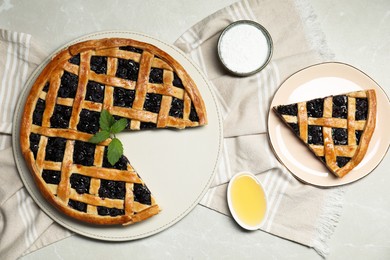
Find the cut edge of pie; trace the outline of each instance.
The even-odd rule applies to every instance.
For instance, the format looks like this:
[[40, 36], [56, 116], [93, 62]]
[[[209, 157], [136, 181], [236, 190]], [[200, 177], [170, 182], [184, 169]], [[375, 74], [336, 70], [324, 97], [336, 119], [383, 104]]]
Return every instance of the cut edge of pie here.
[[340, 178], [346, 175], [360, 163], [366, 154], [369, 144], [375, 128], [377, 108], [376, 94], [374, 89], [369, 89], [324, 97], [291, 104], [274, 106], [272, 109], [284, 123], [309, 149], [334, 175]]
[[[207, 124], [207, 116], [205, 104], [195, 83], [182, 66], [167, 53], [153, 45], [131, 39], [117, 38], [106, 38], [77, 43], [57, 53], [41, 72], [34, 83], [26, 100], [21, 124], [20, 137], [21, 150], [24, 158], [42, 195], [59, 210], [69, 216], [90, 223], [104, 225], [121, 224], [125, 225], [144, 220], [158, 213], [161, 209], [144, 183], [125, 156], [123, 156], [122, 169], [109, 169], [101, 168], [104, 160], [104, 153], [111, 140], [107, 140], [94, 146], [94, 160], [93, 165], [87, 166], [73, 164], [73, 149], [79, 143], [86, 145], [94, 133], [79, 132], [77, 126], [84, 101], [94, 111], [105, 109], [113, 113], [113, 89], [106, 86], [119, 86], [125, 89], [133, 89], [136, 94], [134, 100], [144, 98], [148, 94], [143, 85], [151, 86], [151, 93], [157, 93], [162, 96], [159, 107], [162, 112], [154, 116], [143, 108], [143, 101], [138, 109], [144, 114], [149, 122], [154, 122], [153, 128], [178, 128], [195, 127]], [[118, 181], [125, 182], [126, 193], [122, 199], [103, 197], [103, 203], [98, 201], [100, 180], [107, 178], [103, 174], [109, 172], [112, 179], [107, 181]], [[56, 184], [49, 184], [42, 177], [43, 171], [61, 172], [60, 178], [68, 179], [79, 173], [84, 174], [80, 183], [87, 181], [92, 194], [75, 192], [71, 184], [55, 180]], [[84, 100], [90, 73], [98, 81], [105, 86], [104, 95], [109, 95], [108, 102], [97, 103]], [[141, 64], [137, 73], [140, 77], [135, 80], [116, 77], [115, 73], [118, 60], [122, 58], [127, 59], [134, 59]], [[78, 76], [74, 98], [61, 98], [57, 97], [63, 74], [63, 70]], [[50, 120], [54, 113], [56, 105], [71, 107], [71, 112], [67, 128], [51, 128]], [[63, 159], [59, 162], [49, 161], [45, 159], [46, 148], [39, 149], [51, 141], [62, 141], [64, 148]], [[93, 55], [107, 57], [105, 76], [94, 72], [86, 60], [90, 60]], [[150, 71], [145, 72], [152, 64], [167, 72], [162, 74], [161, 84], [151, 84], [148, 79]], [[179, 107], [181, 119], [171, 115], [169, 109], [166, 105], [176, 97], [183, 98]], [[41, 126], [33, 123], [34, 112], [40, 100], [44, 101], [44, 111], [41, 117]], [[136, 185], [142, 191], [140, 197], [145, 196], [148, 203], [139, 202], [135, 201], [134, 189]], [[129, 130], [140, 130], [140, 116], [136, 115], [135, 123], [130, 121]], [[118, 117], [133, 113], [132, 109], [119, 109], [114, 110]], [[81, 210], [68, 207], [71, 200], [76, 202], [75, 208], [80, 206]], [[73, 58], [79, 56], [79, 64], [75, 65], [70, 62]], [[178, 76], [180, 83], [180, 88], [173, 85]], [[130, 48], [129, 53], [119, 48], [124, 46]], [[97, 210], [103, 210], [105, 215], [97, 215]], [[138, 49], [142, 50], [142, 54], [136, 53]], [[32, 145], [32, 138], [37, 142]], [[122, 207], [120, 200], [125, 201]], [[100, 165], [96, 166], [96, 159]], [[147, 76], [142, 76], [144, 72]]]

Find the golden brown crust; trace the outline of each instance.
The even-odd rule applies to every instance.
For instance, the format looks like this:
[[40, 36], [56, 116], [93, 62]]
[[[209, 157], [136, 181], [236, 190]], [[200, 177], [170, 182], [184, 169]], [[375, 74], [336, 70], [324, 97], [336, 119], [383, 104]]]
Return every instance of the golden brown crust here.
[[[329, 170], [337, 176], [342, 177], [347, 174], [361, 162], [366, 153], [373, 133], [375, 128], [377, 107], [375, 90], [371, 89], [370, 90], [350, 92], [342, 95], [346, 95], [348, 100], [347, 115], [347, 119], [341, 118], [336, 118], [332, 117], [333, 96], [323, 98], [323, 116], [319, 118], [309, 117], [306, 110], [306, 102], [297, 103], [298, 112], [297, 116], [291, 115], [285, 115], [278, 112], [278, 107], [273, 107], [274, 112], [287, 124], [298, 124], [300, 133], [299, 137], [316, 156], [321, 158], [325, 158], [325, 164]], [[309, 125], [314, 126], [321, 126], [323, 138], [323, 145], [308, 144], [307, 135]], [[363, 98], [367, 99], [368, 105], [367, 116], [367, 120], [356, 120], [355, 116], [356, 112], [356, 98]], [[347, 132], [347, 145], [335, 145], [332, 132], [332, 128], [343, 129]], [[337, 166], [337, 157], [346, 157], [351, 159], [346, 164], [341, 167]], [[356, 141], [356, 131], [362, 131], [359, 144]]]
[[[173, 127], [178, 128], [193, 127], [207, 124], [207, 117], [205, 105], [199, 91], [191, 78], [180, 64], [168, 54], [152, 45], [130, 39], [108, 38], [99, 40], [92, 40], [75, 44], [56, 54], [39, 75], [32, 87], [26, 101], [22, 118], [22, 125], [20, 133], [20, 140], [22, 153], [38, 187], [44, 197], [60, 211], [71, 217], [85, 222], [102, 225], [121, 224], [129, 224], [141, 221], [156, 214], [161, 210], [152, 195], [150, 199], [150, 204], [145, 204], [135, 201], [134, 189], [136, 185], [146, 186], [128, 162], [125, 170], [121, 170], [102, 167], [104, 159], [104, 151], [111, 141], [111, 138], [95, 146], [93, 166], [84, 166], [73, 162], [74, 147], [76, 141], [87, 142], [94, 134], [79, 131], [77, 127], [81, 119], [80, 114], [83, 109], [99, 112], [103, 109], [109, 110], [111, 114], [131, 119], [131, 129], [136, 130], [140, 129], [140, 122], [156, 123], [157, 128]], [[121, 199], [99, 198], [99, 190], [102, 179], [121, 182], [125, 183], [125, 198]], [[118, 59], [130, 59], [140, 64], [139, 72], [137, 81], [116, 77]], [[45, 156], [49, 138], [53, 137], [66, 139], [64, 154], [61, 162], [46, 160]], [[76, 92], [74, 98], [57, 97], [61, 85], [61, 78], [65, 71], [77, 76], [78, 80]], [[60, 105], [72, 108], [68, 128], [51, 128], [51, 121], [56, 105]], [[122, 107], [114, 106], [114, 87], [132, 90], [136, 93], [132, 107]], [[98, 103], [85, 99], [88, 81], [94, 81], [104, 85], [104, 102]], [[89, 193], [80, 193], [73, 188], [69, 180], [74, 173], [90, 178]], [[154, 113], [143, 109], [147, 93], [154, 93], [162, 95], [160, 112]], [[107, 70], [105, 74], [98, 74], [90, 68], [90, 61], [92, 56], [107, 56]], [[169, 115], [171, 103], [174, 98], [183, 100], [183, 118], [177, 118]], [[42, 170], [61, 171], [61, 179], [58, 184], [46, 183], [42, 176]], [[45, 104], [41, 125], [33, 124], [33, 115], [38, 99], [44, 100]], [[149, 83], [149, 74], [151, 67], [163, 69], [163, 84]], [[123, 210], [124, 214], [117, 216], [98, 216], [98, 207], [114, 208], [119, 210]], [[35, 156], [30, 147], [30, 136], [31, 132], [40, 136], [38, 148]], [[70, 200], [86, 204], [86, 212], [76, 210], [68, 206]], [[119, 49], [122, 46], [130, 46], [144, 50], [142, 54]], [[173, 86], [174, 72], [182, 80], [183, 88]], [[191, 106], [195, 109], [199, 121], [190, 121]], [[79, 65], [72, 64], [69, 59], [77, 55], [81, 55]], [[47, 92], [42, 90], [48, 82], [50, 86]]]

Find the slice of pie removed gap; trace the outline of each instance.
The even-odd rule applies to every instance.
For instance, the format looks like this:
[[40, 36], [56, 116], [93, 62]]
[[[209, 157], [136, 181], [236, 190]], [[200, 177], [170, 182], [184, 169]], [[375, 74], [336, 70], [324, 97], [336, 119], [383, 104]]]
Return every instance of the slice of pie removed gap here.
[[376, 97], [375, 90], [371, 89], [368, 90], [356, 91], [338, 95], [324, 97], [296, 103], [276, 106], [271, 108], [294, 133], [327, 168], [335, 175], [339, 177], [345, 176], [361, 162], [367, 151], [376, 123]]

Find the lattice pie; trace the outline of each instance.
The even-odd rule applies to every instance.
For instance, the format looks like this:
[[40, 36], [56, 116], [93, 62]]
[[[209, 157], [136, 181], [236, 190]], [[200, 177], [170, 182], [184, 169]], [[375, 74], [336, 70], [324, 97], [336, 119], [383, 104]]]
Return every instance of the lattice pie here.
[[348, 173], [359, 164], [365, 155], [375, 127], [376, 117], [376, 95], [374, 90], [366, 90], [352, 92], [340, 95], [319, 98], [308, 101], [285, 105], [276, 106], [273, 109], [290, 128], [328, 168], [333, 173], [338, 177], [342, 177]]
[[[62, 212], [74, 218], [91, 223], [100, 224], [129, 224], [143, 220], [158, 213], [160, 209], [150, 191], [124, 155], [114, 166], [107, 161], [107, 148], [111, 138], [96, 145], [87, 141], [99, 130], [99, 120], [101, 111], [106, 108], [116, 119], [128, 118], [128, 130], [198, 127], [207, 124], [206, 109], [202, 98], [194, 82], [180, 64], [168, 54], [153, 45], [129, 39], [109, 38], [78, 43], [67, 48], [56, 55], [43, 70], [32, 87], [26, 102], [23, 116], [20, 136], [22, 152], [38, 186], [43, 196]], [[164, 178], [156, 173], [155, 178]]]

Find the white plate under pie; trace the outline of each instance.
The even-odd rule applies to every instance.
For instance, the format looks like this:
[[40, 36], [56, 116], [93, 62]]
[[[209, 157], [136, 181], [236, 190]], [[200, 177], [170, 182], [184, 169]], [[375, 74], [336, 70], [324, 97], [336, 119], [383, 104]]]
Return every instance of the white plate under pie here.
[[70, 218], [58, 211], [42, 197], [24, 161], [20, 148], [19, 135], [24, 104], [30, 89], [39, 74], [53, 55], [51, 55], [36, 69], [27, 82], [23, 93], [18, 103], [14, 119], [13, 138], [13, 147], [16, 164], [22, 180], [29, 193], [42, 210], [50, 216], [55, 222], [76, 233], [96, 239], [111, 241], [127, 241], [147, 237], [164, 230], [176, 223], [184, 217], [196, 206], [208, 189], [213, 179], [222, 147], [222, 123], [215, 97], [208, 81], [201, 71], [188, 57], [175, 47], [152, 37], [140, 33], [119, 31], [109, 31], [96, 33], [82, 37], [63, 46], [59, 50], [75, 43], [90, 39], [97, 39], [111, 37], [130, 38], [152, 44], [168, 53], [184, 67], [196, 83], [205, 103], [208, 117], [208, 125], [192, 129], [178, 130], [163, 129], [144, 131], [135, 131], [122, 133], [118, 135], [124, 145], [124, 153], [154, 195], [162, 211], [158, 214], [147, 220], [127, 226], [99, 226], [86, 224]]
[[327, 169], [308, 149], [282, 122], [270, 108], [268, 120], [268, 129], [270, 142], [275, 154], [278, 158], [289, 170], [295, 177], [302, 181], [316, 186], [327, 187], [337, 186], [351, 183], [360, 179], [372, 172], [382, 160], [386, 154], [390, 144], [390, 122], [388, 118], [388, 114], [390, 110], [390, 105], [388, 97], [381, 87], [372, 79], [361, 71], [347, 64], [334, 62], [328, 62], [311, 66], [297, 72], [284, 81], [275, 94], [270, 107], [278, 105], [298, 102], [326, 96], [340, 94], [352, 91], [367, 89], [375, 89], [377, 98], [377, 114], [376, 127], [366, 154], [363, 160], [352, 171], [342, 178], [338, 178], [328, 171]]

